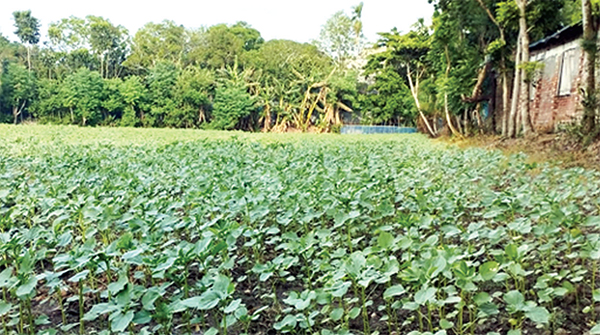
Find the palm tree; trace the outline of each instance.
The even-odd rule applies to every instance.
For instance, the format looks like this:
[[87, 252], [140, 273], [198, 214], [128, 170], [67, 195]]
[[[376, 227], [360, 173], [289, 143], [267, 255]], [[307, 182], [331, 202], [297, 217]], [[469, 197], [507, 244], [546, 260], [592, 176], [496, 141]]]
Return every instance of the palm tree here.
[[352, 15], [353, 28], [355, 35], [355, 42], [357, 49], [359, 48], [360, 40], [362, 36], [363, 27], [362, 18], [362, 13], [364, 5], [363, 1], [360, 4], [354, 7], [353, 8], [353, 17]]

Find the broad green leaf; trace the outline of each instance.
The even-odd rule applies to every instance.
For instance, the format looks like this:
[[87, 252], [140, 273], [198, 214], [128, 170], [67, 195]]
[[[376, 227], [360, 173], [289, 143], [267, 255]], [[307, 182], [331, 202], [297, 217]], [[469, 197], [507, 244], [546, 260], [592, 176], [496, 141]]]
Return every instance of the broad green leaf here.
[[540, 324], [547, 324], [549, 321], [550, 317], [550, 313], [543, 307], [535, 307], [526, 312], [525, 316], [534, 322]]
[[414, 299], [415, 303], [419, 304], [420, 305], [425, 305], [426, 303], [430, 303], [434, 302], [436, 293], [437, 291], [435, 288], [431, 287], [429, 288], [424, 288], [419, 291], [415, 294]]
[[595, 325], [590, 331], [590, 334], [593, 335], [599, 335], [600, 333], [600, 324]]
[[217, 293], [212, 290], [207, 290], [202, 295], [183, 300], [181, 304], [186, 307], [191, 308], [202, 310], [209, 310], [217, 306], [220, 301], [220, 297]]
[[112, 331], [117, 332], [121, 332], [125, 331], [132, 321], [134, 317], [134, 313], [133, 311], [129, 311], [124, 314], [120, 313], [113, 317], [111, 321], [111, 327]]
[[444, 301], [445, 304], [457, 304], [461, 302], [462, 301], [461, 297], [457, 296], [448, 296]]
[[25, 282], [21, 283], [18, 287], [16, 291], [16, 294], [18, 298], [22, 299], [31, 294], [32, 294], [37, 284], [37, 278], [34, 276], [30, 276], [28, 280]]
[[86, 313], [85, 314], [83, 318], [86, 321], [95, 321], [101, 315], [108, 314], [118, 310], [120, 308], [119, 307], [113, 304], [105, 303], [95, 304], [91, 309], [91, 310]]
[[146, 292], [142, 298], [142, 304], [144, 309], [150, 311], [156, 310], [155, 309], [154, 304], [155, 302], [160, 296], [159, 292], [151, 289], [147, 291]]
[[378, 238], [378, 244], [380, 248], [384, 249], [388, 249], [392, 246], [394, 242], [394, 238], [393, 235], [387, 232], [381, 232]]
[[135, 314], [133, 319], [132, 322], [137, 325], [142, 325], [149, 324], [152, 320], [152, 316], [148, 311], [144, 310], [143, 310], [136, 313]]
[[351, 283], [349, 282], [338, 282], [331, 288], [332, 290], [332, 296], [338, 298], [345, 296], [347, 292], [351, 285]]
[[586, 222], [586, 226], [589, 226], [600, 227], [600, 216], [591, 216], [587, 218]]
[[487, 281], [492, 279], [495, 277], [499, 270], [499, 264], [496, 262], [490, 261], [492, 262], [487, 262], [480, 266], [479, 271], [480, 274], [483, 279]]
[[241, 304], [242, 300], [240, 299], [235, 299], [237, 300], [233, 300], [224, 310], [224, 313], [228, 314], [231, 313], [235, 312]]
[[113, 295], [117, 294], [118, 293], [122, 290], [124, 289], [128, 282], [128, 279], [126, 275], [120, 275], [118, 281], [116, 282], [110, 283], [108, 286], [108, 291]]
[[153, 270], [154, 273], [165, 271], [171, 268], [174, 264], [177, 259], [178, 258], [173, 257], [170, 257], [154, 269]]
[[486, 303], [490, 303], [492, 300], [491, 296], [486, 292], [480, 292], [473, 297], [473, 301], [474, 301], [476, 305], [480, 306]]
[[13, 269], [12, 267], [9, 267], [5, 269], [0, 273], [0, 288], [6, 288], [10, 285], [10, 281], [12, 277]]
[[366, 259], [361, 252], [354, 252], [350, 257], [350, 258], [346, 260], [345, 264], [345, 268], [347, 273], [354, 278], [358, 278], [366, 264]]
[[402, 285], [394, 285], [396, 286], [392, 286], [385, 290], [384, 295], [383, 293], [383, 298], [387, 300], [387, 299], [404, 294], [406, 291]]
[[344, 314], [344, 309], [342, 308], [335, 308], [337, 309], [333, 309], [330, 314], [330, 319], [331, 317], [332, 321], [340, 321]]
[[278, 330], [287, 329], [292, 329], [296, 327], [297, 321], [296, 317], [292, 315], [286, 315], [284, 319], [281, 321], [274, 324], [274, 329]]
[[454, 327], [454, 323], [449, 321], [445, 319], [441, 319], [443, 320], [440, 320], [440, 326], [441, 328], [447, 330], [445, 329], [450, 329]]
[[348, 317], [353, 320], [360, 314], [361, 310], [361, 309], [357, 307], [353, 307], [348, 314]]
[[69, 282], [72, 282], [77, 283], [83, 280], [85, 280], [90, 272], [89, 270], [85, 270], [80, 272], [68, 279]]
[[6, 314], [11, 310], [12, 306], [11, 304], [4, 301], [0, 300], [0, 316], [2, 316]]
[[513, 290], [509, 292], [504, 295], [504, 300], [508, 305], [512, 306], [519, 307], [523, 305], [525, 301], [524, 296], [518, 291]]
[[499, 310], [498, 306], [492, 303], [485, 303], [479, 306], [478, 306], [480, 313], [481, 313], [486, 316], [493, 316], [499, 314]]
[[510, 244], [505, 247], [505, 252], [508, 257], [512, 260], [518, 260], [519, 257], [518, 248], [515, 244]]
[[600, 302], [600, 290], [597, 289], [593, 291], [593, 298], [594, 302]]
[[215, 281], [213, 285], [213, 291], [219, 295], [221, 299], [225, 299], [231, 292], [232, 294], [231, 280], [230, 278], [224, 275], [219, 274], [215, 279]]

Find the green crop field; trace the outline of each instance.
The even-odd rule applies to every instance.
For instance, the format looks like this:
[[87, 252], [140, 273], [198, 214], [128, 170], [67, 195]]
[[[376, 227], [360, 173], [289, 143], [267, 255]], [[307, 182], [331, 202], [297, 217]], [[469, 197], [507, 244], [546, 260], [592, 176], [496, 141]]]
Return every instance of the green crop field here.
[[564, 170], [553, 166], [528, 164], [524, 156], [506, 157], [499, 152], [476, 149], [463, 150], [435, 143], [419, 135], [391, 136], [274, 135], [174, 130], [156, 130], [0, 125], [0, 334], [8, 334], [350, 334], [510, 334], [600, 334], [600, 327], [594, 325], [599, 315], [598, 262], [600, 258], [600, 173], [577, 169]]

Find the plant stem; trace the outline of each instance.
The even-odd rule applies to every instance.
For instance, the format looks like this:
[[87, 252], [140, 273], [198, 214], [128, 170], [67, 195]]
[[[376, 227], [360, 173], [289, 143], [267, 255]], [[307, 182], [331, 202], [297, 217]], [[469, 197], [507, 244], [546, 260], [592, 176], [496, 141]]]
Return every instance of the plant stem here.
[[460, 294], [461, 302], [459, 305], [458, 326], [458, 334], [463, 334], [464, 332], [463, 326], [464, 322], [463, 320], [464, 314], [464, 293], [462, 290]]
[[364, 334], [369, 335], [370, 333], [370, 327], [366, 302], [365, 288], [363, 287], [362, 286], [361, 293], [361, 298], [363, 313], [363, 322]]
[[62, 324], [64, 327], [67, 323], [66, 322], [66, 312], [65, 312], [63, 299], [60, 288], [58, 289], [57, 290], [57, 298], [59, 305], [60, 310], [61, 312]]
[[19, 305], [19, 318], [20, 324], [20, 334], [24, 334], [24, 315], [22, 306], [22, 302], [20, 302]]
[[[3, 327], [4, 331], [4, 334], [9, 334], [8, 331], [8, 327], [6, 322], [6, 318], [5, 314], [2, 318]], [[3, 297], [4, 301], [8, 303], [7, 297], [7, 293], [6, 288], [3, 288]]]
[[592, 306], [591, 312], [592, 310], [592, 320], [596, 321], [595, 301], [593, 297], [596, 285], [596, 276], [597, 266], [597, 262], [595, 259], [592, 263], [592, 283], [591, 281], [592, 287], [592, 298], [591, 300], [592, 304], [591, 308]]
[[428, 319], [429, 331], [432, 332], [433, 332], [432, 317], [432, 311], [431, 304], [427, 304], [428, 315]]
[[28, 298], [27, 297], [26, 303], [28, 311], [29, 325], [30, 329], [29, 330], [30, 334], [32, 335], [36, 334], [34, 332], [35, 325], [34, 327], [33, 315], [31, 305], [31, 300]]
[[[189, 298], [189, 289], [188, 278], [189, 274], [187, 264], [183, 267], [185, 268], [184, 273], [184, 279], [183, 277], [184, 283], [184, 296], [186, 299]], [[191, 322], [191, 317], [189, 313], [189, 310], [186, 310], [184, 316], [186, 324], [187, 332], [191, 335], [192, 331]]]
[[79, 331], [80, 335], [84, 335], [85, 329], [85, 322], [83, 318], [84, 314], [84, 309], [83, 288], [83, 282], [81, 279], [79, 282], [79, 311], [80, 327]]

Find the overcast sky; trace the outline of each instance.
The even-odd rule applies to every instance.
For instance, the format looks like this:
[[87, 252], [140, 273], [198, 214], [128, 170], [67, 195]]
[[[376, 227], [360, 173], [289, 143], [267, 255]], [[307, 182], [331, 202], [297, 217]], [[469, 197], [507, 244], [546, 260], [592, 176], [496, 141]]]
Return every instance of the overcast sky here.
[[[259, 31], [265, 39], [288, 39], [300, 42], [308, 42], [318, 37], [321, 27], [329, 17], [341, 9], [349, 13], [352, 7], [358, 4], [360, 0], [186, 0], [28, 0], [0, 0], [0, 33], [15, 41], [12, 13], [18, 10], [32, 10], [32, 14], [41, 21], [43, 40], [47, 34], [48, 24], [70, 16], [84, 17], [88, 15], [101, 16], [107, 18], [114, 24], [126, 26], [132, 35], [146, 23], [172, 20], [189, 28], [194, 28], [222, 23], [234, 23], [238, 21], [246, 21]], [[364, 0], [363, 21], [365, 34], [369, 41], [376, 41], [378, 32], [386, 32], [395, 27], [406, 32], [417, 19], [422, 18], [429, 20], [433, 10], [426, 0]]]

